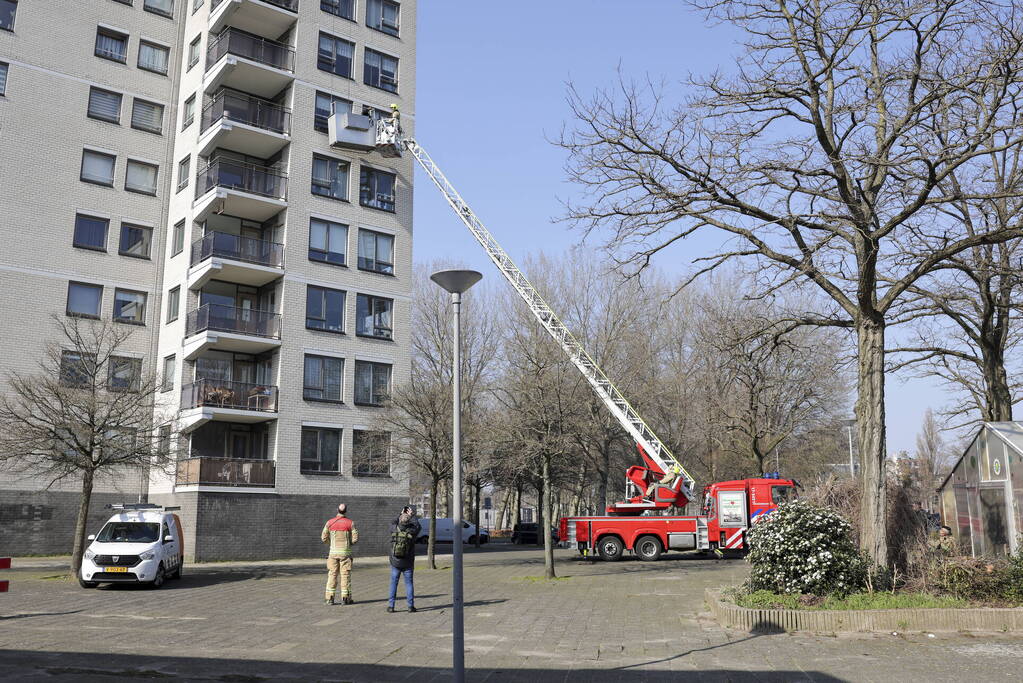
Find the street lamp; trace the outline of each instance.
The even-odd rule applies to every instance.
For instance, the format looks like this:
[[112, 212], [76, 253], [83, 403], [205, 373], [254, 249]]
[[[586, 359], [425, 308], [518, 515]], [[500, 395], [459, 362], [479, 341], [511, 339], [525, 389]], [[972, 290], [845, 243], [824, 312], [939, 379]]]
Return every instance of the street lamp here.
[[855, 479], [855, 468], [853, 452], [853, 428], [856, 423], [855, 419], [842, 420], [847, 429], [848, 437], [849, 466], [850, 470], [850, 476]]
[[461, 295], [481, 279], [483, 274], [472, 270], [445, 270], [432, 273], [431, 280], [451, 294], [453, 309], [453, 500], [452, 540], [453, 547], [453, 680], [457, 683], [463, 683], [465, 679], [464, 660], [463, 568], [462, 553], [462, 505], [460, 441], [461, 437], [460, 412], [461, 405], [460, 384], [460, 317]]

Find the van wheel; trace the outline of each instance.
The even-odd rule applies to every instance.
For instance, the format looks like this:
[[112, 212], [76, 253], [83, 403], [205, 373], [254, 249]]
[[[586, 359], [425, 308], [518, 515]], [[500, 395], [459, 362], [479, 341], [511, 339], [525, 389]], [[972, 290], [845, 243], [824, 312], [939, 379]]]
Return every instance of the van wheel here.
[[467, 543], [471, 545], [475, 545], [477, 539], [476, 535], [473, 535], [468, 538]]
[[98, 587], [98, 582], [88, 581], [82, 580], [84, 579], [79, 578], [78, 581], [81, 587], [87, 589], [92, 589]]
[[172, 579], [179, 580], [182, 578], [183, 568], [183, 563], [179, 563], [171, 576]]
[[152, 582], [150, 582], [150, 587], [154, 589], [158, 589], [164, 585], [166, 579], [166, 575], [164, 567], [162, 563], [160, 563], [157, 569], [156, 574]]
[[634, 547], [635, 552], [639, 559], [643, 561], [657, 561], [660, 557], [662, 553], [662, 547], [660, 541], [654, 536], [649, 535], [639, 538]]
[[424, 545], [428, 544], [429, 537], [427, 536], [420, 536], [417, 540], [417, 544]]
[[602, 559], [606, 561], [617, 561], [622, 558], [624, 551], [624, 544], [620, 539], [614, 536], [606, 536], [599, 541], [598, 547], [598, 551]]

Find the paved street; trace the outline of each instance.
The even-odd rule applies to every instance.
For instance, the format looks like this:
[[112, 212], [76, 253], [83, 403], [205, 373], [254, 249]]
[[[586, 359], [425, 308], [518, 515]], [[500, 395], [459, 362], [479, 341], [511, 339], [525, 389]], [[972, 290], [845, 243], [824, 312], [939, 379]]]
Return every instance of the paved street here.
[[[156, 592], [132, 586], [85, 590], [59, 577], [50, 560], [27, 560], [4, 577], [13, 580], [10, 594], [0, 594], [0, 669], [3, 680], [98, 681], [169, 678], [218, 681], [309, 680], [354, 681], [444, 681], [450, 677], [450, 558], [444, 557], [442, 570], [417, 569], [418, 614], [384, 612], [388, 574], [384, 558], [357, 558], [353, 584], [356, 606], [326, 607], [321, 604], [325, 573], [322, 560], [188, 566], [185, 578]], [[838, 637], [728, 632], [707, 619], [703, 588], [735, 582], [746, 570], [741, 560], [719, 562], [690, 555], [671, 555], [657, 563], [588, 563], [566, 550], [558, 551], [560, 580], [550, 583], [534, 579], [544, 570], [539, 550], [495, 545], [480, 552], [470, 551], [466, 560], [466, 638], [471, 681], [663, 681], [689, 679], [720, 681], [907, 681], [1018, 680], [1023, 666], [1023, 639], [1001, 635], [855, 635]]]

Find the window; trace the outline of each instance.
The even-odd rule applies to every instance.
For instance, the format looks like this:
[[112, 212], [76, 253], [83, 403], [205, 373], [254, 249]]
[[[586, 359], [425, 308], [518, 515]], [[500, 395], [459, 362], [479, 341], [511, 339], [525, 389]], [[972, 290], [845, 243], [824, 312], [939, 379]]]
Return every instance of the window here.
[[400, 7], [399, 3], [388, 0], [367, 0], [367, 11], [366, 24], [371, 27], [394, 36], [399, 36], [399, 21]]
[[100, 89], [95, 87], [90, 87], [87, 115], [88, 117], [115, 123], [119, 123], [120, 111], [122, 98], [121, 94]]
[[85, 182], [108, 186], [113, 186], [114, 170], [116, 159], [115, 155], [89, 150], [83, 150], [83, 155], [80, 179]]
[[343, 360], [339, 358], [310, 355], [306, 355], [304, 365], [304, 382], [303, 397], [310, 400], [329, 401], [341, 402], [342, 396]]
[[391, 373], [391, 365], [364, 361], [355, 361], [355, 390], [354, 403], [362, 405], [382, 406], [386, 402], [389, 392]]
[[158, 165], [128, 159], [125, 178], [125, 190], [152, 195], [156, 195], [157, 187]]
[[392, 322], [393, 300], [364, 294], [358, 294], [356, 310], [356, 335], [369, 336], [382, 339], [392, 339]]
[[343, 333], [345, 295], [345, 291], [322, 288], [310, 285], [307, 288], [306, 317], [306, 328]]
[[321, 0], [320, 6], [322, 10], [340, 17], [354, 20], [354, 0]]
[[397, 81], [398, 59], [366, 48], [364, 56], [364, 83], [393, 93], [397, 93]]
[[300, 472], [339, 474], [340, 470], [341, 429], [335, 429], [303, 427], [301, 439]]
[[103, 286], [77, 282], [69, 282], [66, 310], [66, 315], [98, 319], [100, 315]]
[[192, 11], [193, 14], [199, 10], [202, 6], [204, 2], [204, 0], [193, 0]]
[[136, 392], [140, 390], [141, 379], [142, 361], [138, 358], [111, 356], [108, 366], [108, 388], [112, 391], [125, 391]]
[[178, 164], [178, 178], [177, 191], [180, 191], [188, 186], [189, 182], [190, 168], [190, 155], [186, 155]]
[[97, 34], [94, 54], [99, 57], [123, 63], [126, 62], [128, 35], [107, 28], [99, 27], [97, 30]]
[[169, 391], [173, 389], [175, 384], [176, 366], [176, 355], [174, 354], [165, 357], [163, 365], [163, 374], [161, 388], [162, 391]]
[[14, 30], [15, 17], [17, 9], [17, 0], [0, 0], [0, 29], [12, 31]]
[[393, 258], [394, 236], [363, 229], [359, 231], [358, 266], [360, 270], [368, 270], [386, 274], [393, 274]]
[[390, 477], [389, 460], [390, 434], [386, 432], [377, 432], [354, 430], [353, 435], [352, 462], [352, 476], [377, 477]]
[[60, 382], [63, 386], [83, 387], [88, 386], [96, 371], [96, 359], [95, 354], [84, 353], [68, 350], [64, 350], [61, 357]]
[[182, 119], [182, 130], [186, 129], [194, 121], [195, 111], [196, 95], [192, 94], [184, 103]]
[[349, 163], [333, 158], [314, 155], [311, 193], [321, 196], [343, 200], [347, 200], [347, 190]]
[[171, 427], [168, 425], [161, 425], [158, 430], [158, 440], [157, 451], [158, 455], [166, 458], [170, 455], [171, 441]]
[[395, 212], [395, 174], [363, 166], [360, 171], [360, 205], [391, 212]]
[[167, 314], [166, 319], [168, 323], [172, 322], [178, 319], [179, 315], [180, 299], [180, 286], [177, 286], [169, 290], [167, 300]]
[[348, 226], [341, 224], [315, 218], [310, 221], [309, 246], [309, 259], [344, 266], [346, 257], [348, 232]]
[[154, 72], [165, 76], [168, 70], [169, 54], [169, 49], [155, 44], [140, 40], [138, 60], [137, 66], [141, 69]]
[[173, 17], [173, 0], [144, 0], [143, 8], [147, 11], [151, 12], [168, 17]]
[[152, 228], [124, 223], [121, 227], [119, 254], [140, 258], [149, 259], [150, 255], [152, 236]]
[[322, 92], [316, 92], [315, 102], [314, 128], [322, 132], [328, 132], [328, 119], [331, 114], [339, 112], [350, 112], [352, 107], [352, 103], [345, 99], [341, 98]]
[[146, 293], [120, 289], [115, 289], [113, 320], [120, 322], [139, 324], [145, 324]]
[[164, 106], [135, 98], [133, 102], [132, 122], [131, 124], [132, 128], [160, 134], [162, 131], [162, 123]]
[[3, 62], [0, 62], [0, 96], [4, 96], [6, 93], [6, 88], [9, 65]]
[[201, 52], [201, 40], [202, 36], [200, 32], [190, 43], [188, 49], [188, 63], [187, 70], [190, 70], [199, 61]]
[[182, 220], [175, 224], [173, 231], [173, 235], [172, 256], [175, 256], [183, 251], [184, 241], [184, 229], [185, 221]]
[[105, 219], [77, 214], [75, 221], [73, 240], [73, 246], [81, 248], [106, 251], [106, 238], [109, 221]]
[[323, 33], [319, 33], [318, 69], [348, 78], [352, 78], [352, 64], [355, 45], [351, 42]]

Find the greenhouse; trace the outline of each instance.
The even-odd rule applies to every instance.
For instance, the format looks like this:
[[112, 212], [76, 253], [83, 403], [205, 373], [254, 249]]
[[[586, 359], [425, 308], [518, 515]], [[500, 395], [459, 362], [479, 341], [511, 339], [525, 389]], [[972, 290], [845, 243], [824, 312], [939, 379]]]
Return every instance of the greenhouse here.
[[986, 422], [939, 488], [942, 521], [950, 528], [963, 549], [970, 551], [973, 556], [1002, 556], [1020, 551], [1020, 535], [1023, 531], [1023, 422]]

